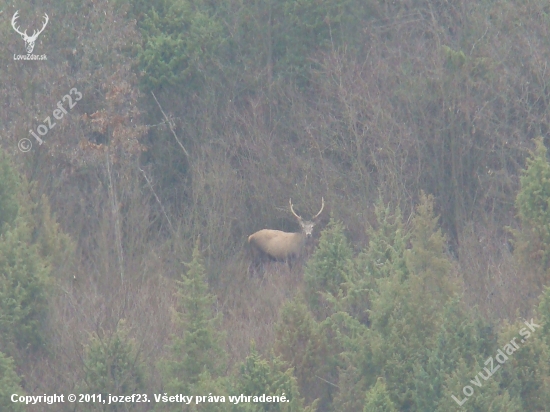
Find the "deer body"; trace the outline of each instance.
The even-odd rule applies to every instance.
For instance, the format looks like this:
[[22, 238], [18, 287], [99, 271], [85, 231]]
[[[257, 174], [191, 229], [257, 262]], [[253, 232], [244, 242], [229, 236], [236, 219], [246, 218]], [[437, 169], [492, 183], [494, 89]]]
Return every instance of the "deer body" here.
[[317, 219], [321, 213], [324, 207], [324, 198], [322, 202], [321, 210], [309, 221], [305, 221], [298, 215], [294, 211], [291, 200], [289, 202], [291, 211], [298, 221], [301, 227], [301, 232], [293, 233], [269, 229], [263, 229], [249, 236], [248, 239], [254, 259], [258, 263], [266, 257], [272, 260], [288, 262], [290, 266], [292, 261], [298, 258], [302, 255], [307, 239], [312, 237], [312, 231], [317, 222]]
[[256, 255], [262, 253], [277, 261], [286, 261], [290, 259], [297, 258], [301, 255], [302, 250], [305, 244], [305, 235], [302, 233], [290, 233], [277, 230], [263, 229], [249, 236], [248, 241]]

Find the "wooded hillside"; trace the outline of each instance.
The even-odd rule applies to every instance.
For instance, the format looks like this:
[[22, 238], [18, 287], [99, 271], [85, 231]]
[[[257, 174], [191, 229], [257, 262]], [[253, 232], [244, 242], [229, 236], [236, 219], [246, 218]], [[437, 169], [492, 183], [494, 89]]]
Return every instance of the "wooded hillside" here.
[[[407, 0], [153, 0], [52, 0], [12, 4], [0, 0], [0, 295], [0, 411], [337, 411], [550, 411], [550, 261], [550, 165], [546, 149], [550, 144], [550, 8], [548, 0]], [[305, 251], [295, 262], [252, 262], [247, 236], [261, 229], [300, 230], [288, 201], [305, 220], [325, 206]], [[147, 394], [149, 402], [111, 404], [95, 402], [24, 405], [13, 401], [12, 395], [72, 394], [115, 395]], [[201, 404], [158, 401], [153, 395], [205, 396]], [[283, 396], [288, 402], [253, 402], [244, 396]], [[37, 35], [30, 54], [28, 36]], [[238, 404], [228, 397], [243, 395]]]

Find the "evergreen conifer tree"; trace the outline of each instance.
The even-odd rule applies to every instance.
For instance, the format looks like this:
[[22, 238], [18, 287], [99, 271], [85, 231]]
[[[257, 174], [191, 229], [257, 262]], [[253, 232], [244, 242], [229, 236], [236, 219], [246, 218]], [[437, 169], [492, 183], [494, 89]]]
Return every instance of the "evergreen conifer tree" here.
[[437, 224], [437, 218], [433, 214], [433, 197], [422, 195], [415, 216], [412, 221], [411, 242], [412, 248], [403, 252], [409, 274], [404, 278], [401, 270], [392, 270], [388, 277], [377, 279], [378, 290], [371, 296], [371, 330], [368, 335], [369, 348], [364, 350], [363, 359], [371, 359], [371, 368], [373, 372], [385, 377], [388, 392], [397, 409], [408, 409], [413, 407], [416, 378], [415, 374], [420, 365], [425, 365], [428, 359], [426, 351], [435, 348], [434, 335], [443, 321], [441, 308], [453, 297], [455, 288], [449, 278], [450, 264], [444, 254], [444, 238]]
[[397, 411], [387, 392], [385, 384], [383, 378], [378, 378], [376, 384], [367, 392], [365, 405], [363, 411], [366, 412], [375, 412], [373, 411], [382, 412], [397, 412]]
[[235, 410], [246, 412], [307, 412], [316, 410], [316, 401], [310, 406], [304, 409], [303, 401], [300, 397], [298, 386], [292, 370], [285, 366], [285, 363], [275, 356], [269, 361], [260, 357], [252, 343], [250, 353], [240, 367], [240, 373], [238, 377], [236, 391], [238, 393], [261, 396], [263, 394], [268, 395], [285, 396], [287, 402], [271, 403], [248, 403]]
[[535, 278], [539, 284], [547, 277], [546, 273], [550, 265], [550, 164], [547, 158], [547, 150], [541, 137], [535, 140], [536, 148], [527, 160], [527, 166], [520, 177], [520, 189], [516, 197], [515, 205], [521, 224], [521, 230], [511, 230], [515, 237], [515, 247], [514, 254], [526, 269], [534, 271]]
[[31, 201], [24, 196], [27, 187], [26, 183], [19, 178], [6, 157], [0, 153], [0, 314], [0, 350], [17, 361], [28, 351], [35, 351], [44, 347], [46, 341], [45, 330], [45, 321], [47, 317], [47, 297], [50, 283], [49, 278], [50, 270], [46, 260], [40, 255], [37, 245], [33, 241], [34, 224], [31, 217]]
[[17, 403], [12, 402], [11, 398], [12, 394], [23, 395], [24, 397], [25, 393], [20, 386], [20, 378], [14, 370], [14, 363], [12, 359], [6, 356], [0, 351], [0, 410], [7, 412], [23, 412], [25, 409], [25, 404], [17, 402]]
[[[225, 358], [222, 347], [225, 336], [219, 331], [221, 317], [212, 315], [212, 309], [216, 297], [208, 293], [208, 285], [206, 281], [206, 273], [200, 251], [200, 243], [197, 239], [192, 255], [192, 260], [188, 265], [188, 272], [182, 276], [182, 281], [177, 281], [177, 291], [178, 305], [174, 312], [175, 333], [170, 348], [170, 357], [161, 363], [161, 369], [164, 379], [164, 388], [167, 393], [179, 393], [187, 395], [197, 394], [197, 388], [213, 386], [222, 387], [221, 383], [216, 381], [224, 368]], [[163, 410], [180, 410], [176, 403], [157, 406]], [[205, 378], [211, 381], [206, 383]]]
[[145, 386], [145, 370], [134, 341], [128, 337], [129, 330], [125, 326], [125, 321], [120, 321], [116, 330], [111, 333], [106, 333], [101, 336], [97, 334], [91, 337], [86, 349], [84, 360], [85, 375], [82, 394], [102, 394], [105, 404], [92, 402], [89, 406], [93, 411], [98, 407], [106, 411], [128, 411], [130, 404], [118, 403], [108, 405], [107, 395], [109, 394], [125, 396], [144, 392]]
[[326, 295], [337, 296], [342, 290], [345, 283], [352, 279], [355, 275], [354, 263], [352, 258], [353, 252], [351, 247], [345, 236], [343, 225], [331, 219], [328, 225], [321, 233], [319, 244], [313, 255], [308, 261], [304, 272], [305, 288], [305, 295], [308, 302], [309, 306], [316, 315], [318, 319], [322, 319], [330, 314], [333, 310], [327, 306], [327, 302]]

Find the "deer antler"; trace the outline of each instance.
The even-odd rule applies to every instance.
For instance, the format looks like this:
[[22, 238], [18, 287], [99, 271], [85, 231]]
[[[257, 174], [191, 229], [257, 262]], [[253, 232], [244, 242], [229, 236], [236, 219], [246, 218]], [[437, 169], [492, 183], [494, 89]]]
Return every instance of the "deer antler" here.
[[313, 218], [312, 216], [312, 220], [315, 220], [322, 212], [324, 208], [324, 199], [322, 196], [322, 205], [320, 210]]
[[303, 219], [298, 215], [296, 214], [293, 208], [293, 206], [291, 200], [292, 199], [289, 199], [289, 203], [291, 211], [296, 218], [301, 221]]
[[27, 30], [24, 31], [26, 32], [21, 32], [17, 26], [16, 25], [16, 20], [18, 19], [19, 15], [19, 11], [16, 11], [11, 21], [13, 29], [25, 39], [25, 41], [35, 41], [38, 36], [44, 30], [46, 26], [49, 21], [49, 17], [45, 12], [44, 16], [45, 20], [43, 24], [43, 26], [37, 33], [35, 29], [32, 36], [27, 36]]
[[16, 20], [18, 19], [19, 15], [18, 16], [19, 11], [16, 11], [14, 15], [13, 16], [11, 23], [14, 30], [19, 34], [24, 37], [27, 37], [26, 31], [23, 33], [20, 31], [18, 27], [16, 27]]

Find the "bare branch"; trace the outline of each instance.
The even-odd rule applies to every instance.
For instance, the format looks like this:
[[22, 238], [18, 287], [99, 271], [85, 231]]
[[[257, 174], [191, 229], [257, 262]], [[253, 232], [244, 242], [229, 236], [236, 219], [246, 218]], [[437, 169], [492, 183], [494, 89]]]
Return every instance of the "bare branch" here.
[[153, 96], [158, 106], [165, 118], [169, 126], [172, 133], [173, 133], [174, 137], [188, 159], [190, 157], [189, 154], [178, 138], [174, 130], [171, 122], [163, 110], [159, 102], [153, 92], [152, 90], [151, 93]]

